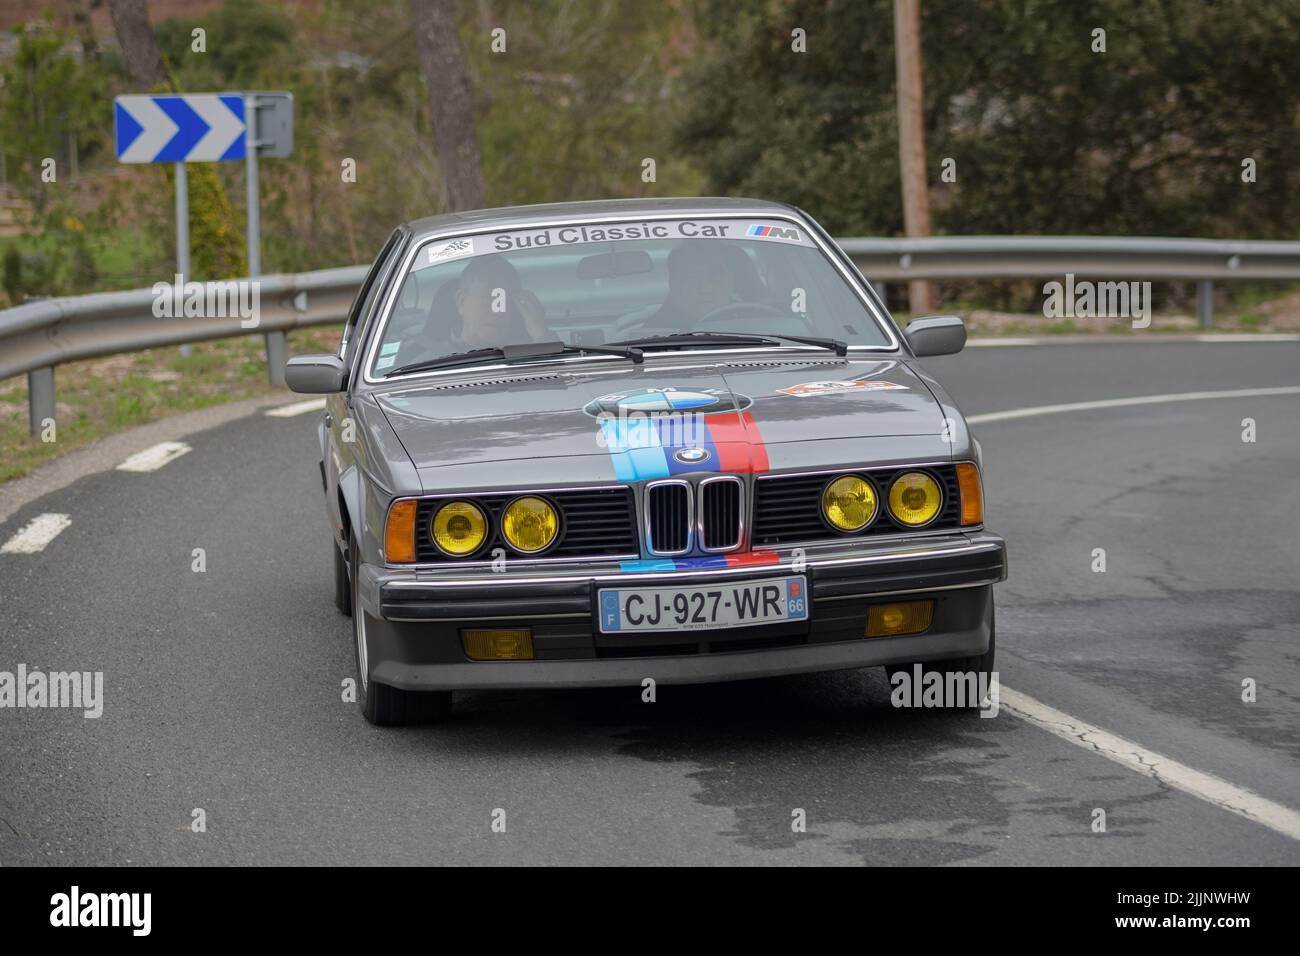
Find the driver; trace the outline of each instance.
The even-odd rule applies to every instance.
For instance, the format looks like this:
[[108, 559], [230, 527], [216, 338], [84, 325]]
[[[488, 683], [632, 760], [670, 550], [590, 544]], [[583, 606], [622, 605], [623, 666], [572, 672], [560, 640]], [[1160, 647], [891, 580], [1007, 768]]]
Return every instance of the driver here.
[[426, 325], [427, 337], [445, 344], [445, 351], [450, 352], [546, 340], [552, 337], [546, 323], [544, 308], [535, 294], [523, 288], [518, 272], [510, 262], [500, 255], [494, 254], [472, 259], [455, 284], [453, 315], [444, 302], [442, 308], [438, 308], [440, 296], [435, 298], [435, 306]]
[[685, 241], [673, 247], [667, 259], [669, 292], [662, 306], [644, 321], [645, 327], [690, 331], [704, 317], [739, 299], [736, 293], [736, 281], [731, 261], [721, 242], [695, 239]]

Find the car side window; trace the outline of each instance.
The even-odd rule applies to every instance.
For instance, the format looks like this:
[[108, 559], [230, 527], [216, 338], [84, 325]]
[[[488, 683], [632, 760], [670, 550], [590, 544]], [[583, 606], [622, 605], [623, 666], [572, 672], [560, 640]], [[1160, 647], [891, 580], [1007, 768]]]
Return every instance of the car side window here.
[[339, 348], [339, 359], [349, 360], [350, 346], [359, 330], [361, 318], [368, 314], [377, 294], [380, 284], [377, 280], [395, 247], [399, 244], [402, 232], [399, 228], [392, 233], [367, 273], [350, 308]]

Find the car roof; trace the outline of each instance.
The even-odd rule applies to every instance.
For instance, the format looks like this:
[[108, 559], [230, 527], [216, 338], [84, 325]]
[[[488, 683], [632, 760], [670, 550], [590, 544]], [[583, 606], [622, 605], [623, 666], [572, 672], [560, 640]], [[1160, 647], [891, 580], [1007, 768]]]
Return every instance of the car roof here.
[[413, 220], [406, 225], [416, 239], [456, 228], [475, 228], [499, 225], [504, 229], [526, 227], [533, 223], [567, 219], [600, 218], [623, 216], [630, 218], [652, 214], [679, 214], [683, 216], [711, 214], [745, 216], [798, 212], [790, 205], [768, 201], [739, 198], [702, 197], [698, 198], [664, 198], [622, 199], [526, 205], [456, 212]]

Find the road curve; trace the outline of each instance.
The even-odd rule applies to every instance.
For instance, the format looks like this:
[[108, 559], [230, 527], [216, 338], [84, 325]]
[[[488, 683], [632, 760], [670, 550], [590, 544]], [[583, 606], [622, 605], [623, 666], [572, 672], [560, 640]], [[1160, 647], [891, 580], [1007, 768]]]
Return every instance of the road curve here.
[[[660, 690], [657, 704], [642, 704], [638, 689], [464, 694], [446, 726], [392, 730], [369, 727], [339, 688], [352, 671], [348, 624], [331, 606], [329, 549], [319, 501], [313, 414], [278, 418], [256, 413], [173, 439], [189, 447], [149, 471], [98, 470], [23, 503], [0, 523], [1, 544], [45, 514], [68, 519], [39, 549], [0, 553], [0, 669], [104, 671], [104, 714], [0, 708], [0, 864], [463, 863], [1298, 864], [1300, 838], [1101, 755], [1089, 744], [1003, 710], [996, 719], [891, 708], [883, 674], [873, 670]], [[987, 463], [988, 524], [1008, 539], [1012, 576], [997, 589], [1000, 677], [1015, 693], [1292, 813], [1300, 808], [1300, 395], [1272, 394], [1086, 409], [976, 423]], [[1174, 343], [982, 348], [926, 363], [969, 415], [1131, 397], [1300, 386], [1300, 344]], [[1244, 418], [1254, 419], [1256, 441], [1242, 442]], [[1254, 681], [1256, 701], [1242, 702], [1242, 681]], [[206, 571], [192, 571], [194, 548], [203, 548]], [[495, 810], [505, 810], [505, 833], [492, 830]], [[802, 809], [807, 832], [791, 830]]]

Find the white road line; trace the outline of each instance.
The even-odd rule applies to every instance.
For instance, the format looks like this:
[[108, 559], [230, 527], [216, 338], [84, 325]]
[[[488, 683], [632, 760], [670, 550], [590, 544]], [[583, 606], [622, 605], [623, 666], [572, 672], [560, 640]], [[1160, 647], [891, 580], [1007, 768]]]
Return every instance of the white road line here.
[[1194, 769], [1055, 709], [1028, 696], [1003, 686], [1000, 690], [1000, 704], [1013, 714], [1069, 742], [1105, 757], [1168, 786], [1181, 790], [1223, 809], [1265, 826], [1293, 839], [1300, 840], [1300, 813], [1223, 779]]
[[40, 552], [71, 523], [69, 514], [44, 513], [36, 517], [21, 529], [0, 548], [0, 553], [11, 553], [30, 554]]
[[1226, 333], [1222, 334], [1213, 334], [1197, 335], [1194, 341], [1206, 343], [1246, 343], [1300, 341], [1300, 333], [1255, 333], [1239, 334]]
[[1032, 346], [1039, 345], [1111, 344], [1171, 344], [1184, 343], [1241, 344], [1300, 341], [1300, 333], [1227, 333], [1184, 335], [1127, 335], [1121, 333], [1092, 336], [1084, 334], [1054, 336], [1016, 337], [983, 337], [967, 338], [966, 347]]
[[967, 424], [976, 424], [1049, 415], [1075, 411], [1202, 400], [1293, 395], [1300, 395], [1300, 386], [1220, 391], [1208, 391], [1165, 394], [1022, 408], [966, 417]]
[[291, 417], [314, 411], [324, 410], [327, 401], [323, 398], [318, 398], [281, 406], [269, 410], [264, 414], [269, 417]]
[[184, 442], [166, 441], [150, 447], [132, 455], [116, 467], [119, 470], [139, 473], [155, 471], [172, 461], [191, 451], [191, 447]]

